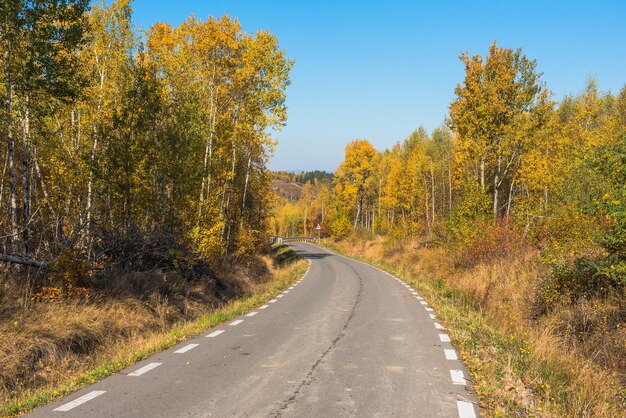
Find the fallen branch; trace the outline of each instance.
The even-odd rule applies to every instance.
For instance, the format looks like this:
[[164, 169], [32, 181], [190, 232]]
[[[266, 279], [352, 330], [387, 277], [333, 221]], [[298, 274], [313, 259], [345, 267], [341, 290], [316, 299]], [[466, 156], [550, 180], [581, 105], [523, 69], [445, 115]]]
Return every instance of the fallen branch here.
[[39, 261], [31, 258], [17, 255], [12, 255], [0, 253], [0, 261], [10, 262], [11, 263], [19, 264], [31, 266], [39, 268], [47, 268], [50, 263], [46, 262]]

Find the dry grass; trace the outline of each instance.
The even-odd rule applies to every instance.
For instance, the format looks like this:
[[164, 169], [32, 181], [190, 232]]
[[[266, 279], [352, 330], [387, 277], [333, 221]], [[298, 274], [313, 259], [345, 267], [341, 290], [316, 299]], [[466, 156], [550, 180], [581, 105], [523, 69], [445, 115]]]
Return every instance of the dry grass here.
[[[0, 416], [18, 414], [109, 375], [141, 359], [257, 306], [287, 287], [304, 271], [305, 263], [292, 256], [278, 265], [274, 261], [284, 256], [285, 249], [271, 257], [266, 256], [245, 266], [235, 264], [222, 266], [218, 285], [210, 280], [190, 283], [186, 286], [175, 277], [165, 278], [166, 288], [145, 283], [146, 278], [134, 272], [123, 278], [112, 278], [108, 289], [118, 289], [116, 298], [93, 297], [86, 301], [68, 301], [32, 304], [28, 309], [7, 309], [8, 304], [6, 290], [3, 301], [4, 311], [12, 314], [0, 318]], [[138, 297], [134, 292], [148, 287], [161, 290]]]
[[485, 413], [490, 416], [580, 416], [607, 417], [626, 416], [626, 392], [623, 385], [626, 374], [626, 337], [623, 298], [596, 300], [560, 305], [538, 316], [536, 305], [538, 286], [550, 272], [533, 249], [519, 249], [503, 257], [481, 262], [466, 268], [455, 266], [453, 254], [444, 248], [424, 248], [417, 242], [406, 243], [402, 249], [390, 252], [381, 237], [370, 240], [352, 238], [342, 242], [329, 244], [341, 252], [373, 262], [399, 275], [419, 289], [440, 314], [470, 370]]

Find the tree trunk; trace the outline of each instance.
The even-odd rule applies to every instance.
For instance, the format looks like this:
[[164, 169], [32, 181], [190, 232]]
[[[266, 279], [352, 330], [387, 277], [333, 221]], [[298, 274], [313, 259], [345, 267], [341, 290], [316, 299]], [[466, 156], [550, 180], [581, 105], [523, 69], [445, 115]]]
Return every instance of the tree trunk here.
[[448, 179], [449, 185], [448, 183], [449, 193], [449, 212], [451, 215], [452, 209], [452, 187], [451, 168], [449, 164], [448, 169]]
[[482, 193], [485, 193], [485, 156], [481, 157], [480, 171], [480, 175], [481, 189]]
[[25, 96], [25, 106], [23, 124], [23, 143], [22, 166], [22, 184], [23, 200], [22, 198], [23, 211], [22, 216], [23, 228], [22, 232], [23, 236], [23, 242], [24, 254], [28, 256], [29, 250], [29, 240], [30, 230], [29, 226], [30, 222], [30, 178], [29, 174], [30, 138], [30, 99], [28, 95]]
[[11, 240], [15, 248], [19, 237], [18, 226], [18, 217], [16, 181], [13, 131], [12, 102], [13, 97], [12, 94], [12, 77], [10, 68], [11, 64], [10, 44], [7, 48], [5, 55], [6, 63], [5, 61], [6, 68], [5, 81], [7, 93], [5, 106], [7, 115], [7, 154], [9, 170], [9, 196], [11, 227]]
[[357, 211], [354, 220], [353, 229], [356, 230], [358, 224], [359, 216], [360, 218], [361, 206], [361, 202], [360, 198], [357, 197]]
[[[93, 144], [90, 159], [90, 169], [87, 189], [86, 217], [88, 240], [89, 242], [92, 228], [92, 211], [93, 193], [94, 171], [95, 158], [98, 144], [98, 129], [97, 118], [101, 113], [103, 102], [103, 93], [105, 78], [105, 68], [106, 62], [104, 62], [100, 71], [100, 76], [99, 95], [97, 107], [93, 123]], [[91, 246], [88, 242], [88, 257], [91, 250]], [[96, 51], [96, 62], [98, 62], [97, 55]]]
[[244, 186], [242, 201], [241, 214], [243, 217], [243, 213], [245, 209], [248, 186], [251, 168], [252, 154], [252, 141], [251, 139], [248, 149], [248, 158], [247, 162], [245, 179]]
[[494, 181], [493, 202], [493, 208], [494, 220], [498, 219], [499, 191], [499, 179], [501, 164], [501, 157], [502, 156], [498, 155], [496, 169], [494, 177]]
[[513, 195], [514, 189], [514, 180], [511, 180], [507, 205], [507, 209], [506, 214], [508, 218], [510, 215], [510, 211], [512, 204]]
[[0, 180], [0, 208], [2, 207], [3, 203], [4, 182], [4, 181], [8, 164], [8, 155], [9, 154], [5, 155], [5, 160], [2, 173], [2, 177]]
[[226, 220], [226, 244], [229, 251], [231, 247], [231, 237], [232, 219], [229, 219], [229, 215], [230, 203], [233, 196], [234, 192], [236, 173], [236, 138], [237, 120], [235, 120], [235, 126], [233, 131], [232, 142], [232, 156], [231, 169], [230, 188], [226, 202], [225, 206]]
[[431, 206], [432, 214], [432, 222], [434, 225], [435, 221], [435, 190], [434, 171], [434, 167], [432, 161], [431, 162], [430, 166], [431, 178], [431, 182], [432, 202], [432, 208]]
[[[210, 118], [209, 137], [205, 149], [201, 190], [198, 214], [198, 225], [202, 214], [202, 207], [205, 197], [205, 186], [206, 188], [206, 197], [210, 197], [211, 183], [212, 157], [213, 155], [213, 144], [215, 131], [216, 111], [215, 100], [213, 90], [210, 95], [210, 111], [211, 113]], [[214, 83], [212, 79], [210, 83]]]

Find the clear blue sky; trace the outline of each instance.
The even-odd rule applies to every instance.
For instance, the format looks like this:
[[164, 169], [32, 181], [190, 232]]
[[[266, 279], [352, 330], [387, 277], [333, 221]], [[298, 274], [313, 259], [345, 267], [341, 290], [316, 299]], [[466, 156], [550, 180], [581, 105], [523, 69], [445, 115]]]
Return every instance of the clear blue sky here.
[[276, 170], [334, 170], [343, 157], [343, 148], [348, 141], [357, 138], [369, 139], [377, 148], [383, 149], [404, 138], [421, 124], [431, 131], [444, 120], [456, 86], [463, 78], [463, 67], [457, 57], [461, 51], [484, 55], [494, 39], [502, 47], [521, 48], [529, 58], [536, 59], [544, 80], [557, 98], [583, 90], [588, 75], [595, 77], [601, 90], [616, 92], [626, 83], [626, 0], [602, 1], [447, 1], [351, 0], [134, 0], [135, 22], [144, 29], [158, 21], [168, 21], [176, 26], [192, 13], [203, 19], [210, 15], [219, 16], [227, 13], [238, 18], [246, 32], [266, 29], [277, 35], [288, 56], [296, 60], [287, 94], [289, 117], [287, 126], [277, 134], [279, 146], [270, 166]]

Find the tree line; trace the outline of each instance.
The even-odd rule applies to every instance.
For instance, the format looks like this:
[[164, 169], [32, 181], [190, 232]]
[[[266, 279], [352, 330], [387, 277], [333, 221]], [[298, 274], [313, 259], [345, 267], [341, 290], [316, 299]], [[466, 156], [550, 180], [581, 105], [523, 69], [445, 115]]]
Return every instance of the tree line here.
[[593, 266], [588, 273], [622, 285], [626, 284], [626, 177], [626, 86], [617, 94], [600, 92], [595, 81], [591, 78], [583, 92], [556, 101], [541, 78], [536, 61], [528, 58], [521, 51], [499, 47], [494, 41], [486, 56], [461, 54], [460, 59], [465, 68], [465, 78], [457, 87], [445, 123], [430, 133], [421, 127], [391, 149], [379, 152], [366, 140], [354, 140], [346, 146], [344, 159], [336, 170], [332, 184], [322, 184], [298, 204], [279, 207], [274, 229], [279, 233], [283, 224], [299, 225], [301, 233], [310, 233], [310, 224], [321, 223], [325, 234], [340, 238], [359, 230], [382, 234], [397, 240], [416, 238], [464, 248], [478, 248], [482, 245], [497, 250], [499, 236], [540, 246], [546, 259], [557, 263], [582, 257]]
[[205, 257], [215, 258], [227, 253], [248, 254], [264, 243], [270, 214], [271, 173], [265, 167], [276, 143], [268, 133], [286, 124], [285, 94], [292, 62], [279, 47], [277, 37], [263, 30], [251, 35], [243, 31], [238, 21], [228, 16], [203, 20], [192, 16], [175, 28], [167, 23], [156, 23], [144, 34], [133, 27], [131, 1], [48, 0], [44, 1], [0, 0], [0, 77], [2, 101], [0, 135], [4, 138], [1, 156], [3, 167], [0, 183], [0, 217], [2, 260], [45, 267], [66, 251], [95, 264], [105, 256], [112, 236], [162, 235], [172, 242], [192, 247]]

